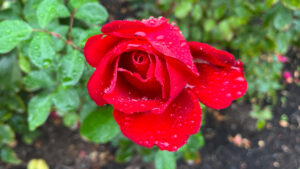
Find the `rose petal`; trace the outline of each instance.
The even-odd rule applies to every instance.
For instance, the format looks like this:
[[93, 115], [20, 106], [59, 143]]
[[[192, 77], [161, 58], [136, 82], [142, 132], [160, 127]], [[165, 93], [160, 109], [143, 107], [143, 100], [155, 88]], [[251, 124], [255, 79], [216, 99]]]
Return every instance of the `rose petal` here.
[[103, 34], [99, 34], [101, 35], [96, 35], [89, 38], [86, 43], [83, 50], [84, 50], [84, 54], [87, 61], [92, 67], [97, 67], [102, 57], [114, 46], [120, 41], [123, 39], [109, 36], [103, 37]]
[[215, 49], [215, 48], [204, 43], [196, 42], [190, 42], [188, 43], [191, 50], [191, 52], [194, 58], [194, 63], [208, 62], [208, 63], [220, 66], [233, 66], [235, 63], [235, 59], [233, 55], [225, 51]]
[[[117, 81], [115, 87], [109, 92], [104, 95], [104, 99], [109, 103], [113, 105], [115, 109], [119, 110], [126, 113], [130, 114], [141, 111], [146, 111], [150, 110], [154, 107], [156, 107], [161, 104], [162, 104], [162, 101], [160, 97], [153, 97], [153, 93], [145, 91], [142, 92], [138, 90], [130, 84], [129, 84], [127, 80], [131, 80], [129, 79], [130, 77], [133, 82], [139, 83], [143, 83], [140, 81], [142, 78], [139, 79], [129, 72], [124, 71], [119, 75], [118, 73]], [[154, 82], [150, 82], [144, 81], [144, 85], [148, 86]], [[139, 84], [140, 88], [142, 84]], [[135, 74], [136, 76], [139, 74]]]
[[88, 91], [91, 98], [95, 101], [98, 106], [100, 106], [107, 103], [103, 98], [103, 96], [108, 90], [110, 86], [115, 85], [117, 76], [117, 68], [119, 60], [117, 57], [116, 61], [114, 58], [110, 57], [104, 57], [99, 64], [95, 71], [90, 78], [87, 84]]
[[244, 77], [244, 73], [242, 72], [242, 68], [232, 67], [227, 68], [215, 66], [208, 64], [196, 64], [197, 67], [200, 74], [199, 78], [193, 80], [190, 84], [192, 89], [197, 95], [200, 101], [207, 106], [216, 109], [221, 109], [225, 108], [229, 106], [233, 100], [237, 99], [243, 96], [247, 89], [247, 83]]
[[[155, 113], [163, 113], [168, 106], [184, 89], [186, 85], [188, 80], [187, 75], [188, 77], [189, 73], [185, 71], [180, 62], [179, 64], [178, 61], [174, 59], [171, 59], [165, 62], [165, 63], [158, 58], [156, 59], [161, 61], [157, 63], [157, 64], [158, 67], [162, 67], [159, 69], [163, 70], [166, 66], [168, 74], [168, 75], [169, 76], [165, 75], [157, 79], [162, 79], [163, 85], [163, 87], [168, 87], [168, 89], [163, 89], [167, 91], [168, 91], [169, 95], [168, 100], [163, 104], [159, 107], [153, 109], [152, 112]], [[159, 64], [163, 63], [166, 65], [161, 65]], [[169, 79], [166, 78], [170, 77], [169, 78]]]
[[156, 145], [162, 150], [175, 151], [179, 148], [184, 145], [191, 134], [197, 133], [200, 127], [201, 119], [202, 114], [199, 102], [195, 95], [185, 89], [172, 103], [163, 114], [155, 114], [147, 112], [143, 112], [137, 113], [130, 115], [122, 112], [115, 109], [113, 113], [116, 121], [120, 126], [121, 130], [125, 136], [140, 145], [150, 148]]
[[190, 71], [196, 75], [198, 75], [197, 70], [193, 62], [193, 59], [188, 45], [182, 34], [180, 32], [177, 26], [174, 26], [168, 23], [168, 20], [164, 18], [157, 19], [155, 18], [141, 21], [114, 21], [107, 24], [103, 26], [101, 30], [105, 34], [112, 36], [131, 38], [147, 39], [154, 48], [161, 53], [166, 56], [170, 57], [175, 58], [184, 63], [184, 66], [188, 67]]

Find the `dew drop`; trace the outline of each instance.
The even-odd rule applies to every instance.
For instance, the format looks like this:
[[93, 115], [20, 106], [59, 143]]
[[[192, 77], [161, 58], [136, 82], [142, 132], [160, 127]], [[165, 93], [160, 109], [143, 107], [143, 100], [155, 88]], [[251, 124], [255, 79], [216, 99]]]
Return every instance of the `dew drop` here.
[[241, 76], [238, 77], [234, 80], [242, 82], [246, 80]]
[[175, 151], [179, 148], [177, 146], [173, 146], [172, 150], [173, 149]]
[[182, 47], [186, 46], [188, 44], [185, 42], [183, 42], [179, 45]]
[[128, 47], [140, 47], [142, 45], [138, 44], [128, 44]]
[[194, 124], [196, 122], [192, 120], [192, 121], [189, 122], [192, 124]]
[[227, 97], [231, 97], [232, 96], [231, 93], [227, 93], [226, 95]]
[[169, 42], [170, 45], [174, 44], [172, 43], [174, 42]]
[[135, 36], [144, 37], [146, 36], [146, 33], [141, 31], [136, 32], [134, 34]]
[[161, 144], [164, 146], [167, 147], [169, 146], [169, 143], [167, 142], [165, 142]]
[[225, 81], [224, 80], [223, 85], [225, 85], [229, 84], [229, 81]]
[[242, 95], [242, 92], [239, 91], [235, 94], [239, 95]]
[[164, 35], [160, 35], [156, 37], [156, 40], [163, 40], [164, 39]]
[[176, 22], [172, 21], [174, 22], [171, 22], [172, 27], [173, 26], [176, 26]]
[[175, 139], [179, 136], [176, 134], [175, 134], [171, 137]]

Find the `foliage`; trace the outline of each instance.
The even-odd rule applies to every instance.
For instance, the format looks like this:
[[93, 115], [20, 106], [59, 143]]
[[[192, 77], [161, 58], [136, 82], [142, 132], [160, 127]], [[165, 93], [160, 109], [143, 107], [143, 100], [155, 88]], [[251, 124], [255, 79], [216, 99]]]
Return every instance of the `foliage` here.
[[294, 0], [225, 0], [173, 0], [150, 1], [144, 0], [131, 0], [133, 10], [139, 10], [138, 15], [141, 19], [152, 15], [156, 17], [161, 15], [171, 19], [171, 21], [175, 21], [182, 31], [183, 35], [190, 41], [199, 41], [229, 51], [244, 62], [245, 73], [248, 84], [247, 96], [252, 103], [261, 107], [263, 104], [275, 104], [277, 100], [276, 91], [283, 87], [280, 83], [282, 64], [277, 60], [276, 55], [285, 55], [291, 45], [300, 46], [300, 1]]

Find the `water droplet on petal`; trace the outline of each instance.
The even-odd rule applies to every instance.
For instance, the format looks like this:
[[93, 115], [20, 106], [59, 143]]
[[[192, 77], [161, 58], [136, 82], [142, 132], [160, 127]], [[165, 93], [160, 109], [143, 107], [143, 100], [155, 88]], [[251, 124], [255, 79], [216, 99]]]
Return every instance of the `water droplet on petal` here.
[[242, 96], [242, 92], [238, 91], [236, 94], [240, 96], [241, 94]]
[[176, 135], [175, 133], [172, 137], [173, 139], [174, 137], [174, 139], [178, 137], [177, 133]]
[[156, 37], [156, 40], [163, 40], [164, 39], [164, 35], [160, 35]]
[[232, 96], [231, 93], [227, 93], [226, 95], [227, 97], [231, 97]]
[[135, 32], [134, 35], [136, 36], [145, 37], [146, 35], [146, 33], [141, 31], [137, 31], [139, 32]]
[[179, 148], [176, 146], [174, 146], [172, 147], [173, 151], [175, 151]]
[[238, 77], [234, 80], [239, 81], [241, 81], [242, 82], [246, 80], [241, 76]]
[[176, 26], [176, 22], [172, 21], [174, 22], [171, 22], [172, 27], [173, 26]]
[[188, 44], [185, 42], [183, 42], [179, 45], [182, 47], [186, 46]]
[[137, 47], [135, 48], [142, 46], [139, 44], [128, 44], [128, 47]]
[[229, 84], [229, 81], [225, 81], [224, 80], [223, 85], [225, 85]]

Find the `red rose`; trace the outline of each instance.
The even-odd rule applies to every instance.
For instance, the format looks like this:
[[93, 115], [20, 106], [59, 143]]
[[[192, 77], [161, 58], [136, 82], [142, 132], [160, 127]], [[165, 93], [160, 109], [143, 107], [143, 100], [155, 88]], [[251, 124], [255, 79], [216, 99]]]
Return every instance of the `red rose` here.
[[84, 51], [87, 62], [92, 66], [96, 68], [87, 85], [90, 96], [98, 105], [110, 104], [114, 106], [113, 114], [124, 135], [141, 146], [150, 147], [156, 145], [162, 150], [175, 151], [185, 144], [190, 135], [197, 133], [200, 127], [202, 113], [199, 101], [212, 108], [220, 109], [229, 106], [232, 101], [240, 97], [245, 93], [247, 86], [243, 73], [242, 62], [235, 60], [233, 55], [224, 51], [218, 50], [206, 44], [195, 42], [186, 42], [178, 27], [168, 23], [167, 19], [161, 17], [138, 21], [114, 21], [101, 27], [103, 34], [90, 37], [86, 43]]

